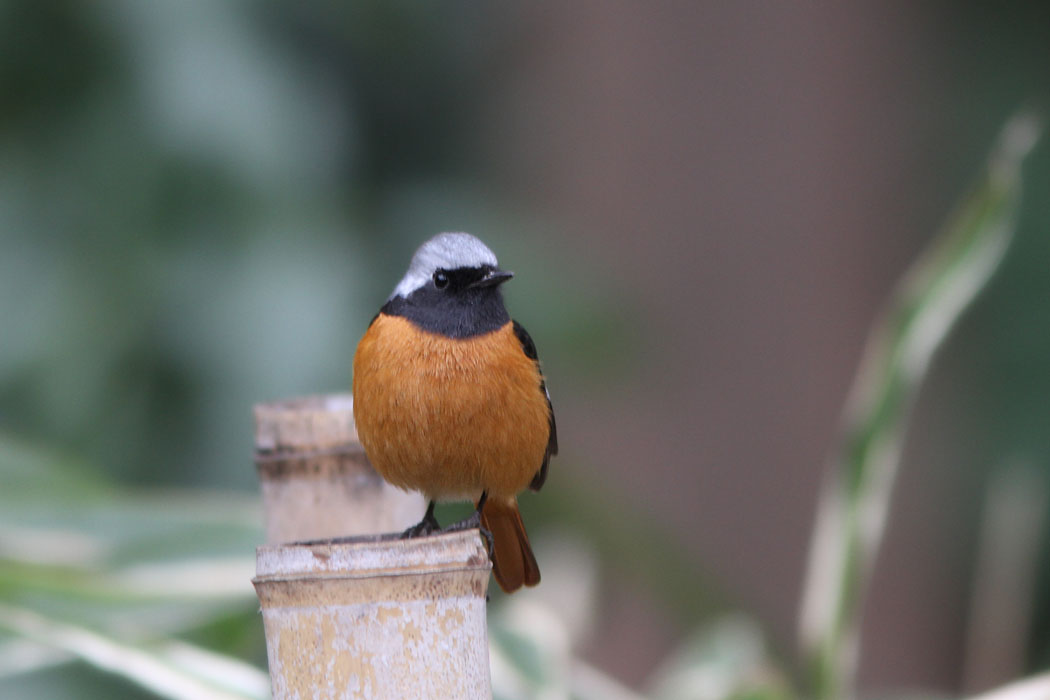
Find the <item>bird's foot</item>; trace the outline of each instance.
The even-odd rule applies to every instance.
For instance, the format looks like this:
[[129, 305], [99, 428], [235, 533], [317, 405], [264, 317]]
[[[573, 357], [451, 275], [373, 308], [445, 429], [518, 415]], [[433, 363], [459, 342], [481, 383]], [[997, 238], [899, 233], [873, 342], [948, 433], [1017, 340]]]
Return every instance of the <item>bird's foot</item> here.
[[402, 532], [400, 538], [405, 539], [428, 536], [441, 530], [440, 526], [436, 522], [424, 520], [408, 528]]
[[420, 522], [406, 529], [401, 535], [401, 539], [407, 539], [426, 536], [442, 530], [434, 515], [435, 502], [431, 501], [423, 518]]
[[494, 539], [492, 533], [487, 529], [483, 527], [478, 527], [479, 531], [485, 540], [487, 547], [487, 552], [490, 560], [492, 560], [494, 552]]
[[470, 516], [447, 526], [441, 530], [444, 532], [453, 532], [477, 528], [480, 528], [480, 514], [478, 511], [474, 511]]
[[473, 514], [464, 519], [443, 528], [441, 532], [445, 533], [473, 529], [478, 529], [482, 536], [486, 541], [488, 553], [491, 560], [494, 547], [494, 540], [490, 531], [481, 526], [481, 519], [479, 511], [475, 511]]

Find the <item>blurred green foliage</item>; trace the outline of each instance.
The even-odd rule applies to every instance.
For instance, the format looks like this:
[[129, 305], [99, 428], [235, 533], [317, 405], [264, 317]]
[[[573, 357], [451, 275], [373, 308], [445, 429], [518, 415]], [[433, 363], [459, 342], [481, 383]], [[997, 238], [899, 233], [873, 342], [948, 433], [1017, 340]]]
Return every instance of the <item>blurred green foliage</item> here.
[[433, 228], [401, 230], [404, 247], [386, 242], [406, 187], [446, 187], [470, 152], [462, 145], [479, 87], [467, 77], [479, 61], [481, 12], [472, 24], [445, 8], [426, 10], [404, 3], [355, 3], [343, 9], [321, 4], [12, 2], [0, 5], [0, 307], [5, 337], [0, 346], [0, 428], [65, 448], [131, 481], [252, 486], [255, 478], [245, 456], [250, 442], [250, 405], [258, 400], [348, 387], [351, 349], [396, 273], [371, 274], [383, 251], [408, 250]]
[[1022, 166], [1041, 136], [1042, 125], [1038, 115], [1022, 113], [1008, 121], [990, 155], [982, 178], [959, 204], [927, 251], [905, 273], [871, 332], [844, 413], [842, 435], [820, 503], [802, 611], [802, 638], [813, 669], [813, 696], [830, 700], [856, 696], [855, 680], [861, 611], [888, 517], [907, 427], [915, 401], [925, 381], [932, 361], [958, 321], [989, 282], [1013, 240], [1023, 187]]
[[[992, 472], [1015, 460], [1030, 461], [1044, 479], [1050, 479], [1050, 431], [1046, 430], [1050, 391], [1050, 308], [1047, 304], [1046, 265], [1050, 253], [1050, 146], [1045, 138], [1025, 165], [1026, 185], [1014, 240], [1002, 268], [960, 324], [953, 344], [974, 354], [964, 368], [953, 357], [946, 357], [964, 379], [967, 391], [954, 396], [960, 436], [979, 435], [981, 440], [961, 440], [951, 450], [952, 478], [968, 485], [964, 491], [976, 512]], [[1028, 0], [1014, 0], [993, 4], [971, 0], [931, 3], [931, 17], [940, 24], [939, 37], [946, 43], [942, 50], [951, 59], [945, 70], [951, 101], [931, 138], [945, 162], [944, 177], [939, 181], [937, 195], [961, 190], [982, 156], [976, 143], [992, 134], [1016, 106], [1026, 103], [1045, 115], [1050, 113], [1050, 4]], [[1042, 546], [1028, 665], [1030, 671], [1050, 666], [1050, 547]], [[961, 531], [960, 540], [971, 541], [972, 532]], [[1050, 542], [1050, 531], [1042, 532], [1041, 542]]]
[[[199, 492], [136, 492], [114, 486], [108, 479], [59, 454], [2, 437], [0, 447], [0, 565], [0, 681], [5, 697], [139, 697], [139, 690], [101, 675], [92, 668], [121, 670], [133, 677], [134, 654], [144, 654], [159, 666], [178, 665], [170, 644], [177, 638], [200, 648], [220, 649], [261, 666], [265, 658], [260, 620], [249, 580], [253, 572], [253, 547], [261, 538], [259, 505], [252, 496]], [[254, 687], [265, 689], [265, 675], [251, 669]], [[68, 664], [73, 657], [91, 659], [92, 664]], [[199, 670], [188, 669], [187, 678], [200, 678]]]
[[[483, 231], [496, 249], [511, 247], [516, 218], [495, 206], [469, 175], [477, 155], [471, 146], [498, 39], [487, 30], [487, 10], [462, 2], [432, 7], [400, 2], [326, 3], [12, 3], [0, 5], [0, 317], [0, 428], [69, 450], [131, 482], [254, 486], [248, 455], [252, 402], [348, 387], [353, 346], [420, 239], [447, 228]], [[573, 299], [556, 270], [524, 277], [519, 312], [538, 338], [564, 332], [580, 356], [616, 332], [614, 305], [594, 294], [541, 315], [529, 287]], [[596, 364], [580, 359], [581, 375], [594, 374]]]

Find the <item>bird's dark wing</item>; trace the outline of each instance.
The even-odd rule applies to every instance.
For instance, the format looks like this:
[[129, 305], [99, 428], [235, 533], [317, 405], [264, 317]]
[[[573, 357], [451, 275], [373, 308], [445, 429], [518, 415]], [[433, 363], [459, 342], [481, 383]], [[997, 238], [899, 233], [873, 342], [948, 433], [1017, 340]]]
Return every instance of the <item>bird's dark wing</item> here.
[[[550, 457], [558, 453], [558, 447], [556, 423], [549, 393], [547, 389], [541, 373], [539, 389], [545, 394], [549, 411], [549, 425], [550, 429], [548, 441], [542, 464], [531, 482], [529, 488], [534, 491], [538, 491], [543, 485], [546, 479]], [[514, 320], [513, 327], [515, 335], [518, 339], [526, 356], [531, 359], [539, 365], [538, 354], [534, 343], [528, 333], [518, 322]]]

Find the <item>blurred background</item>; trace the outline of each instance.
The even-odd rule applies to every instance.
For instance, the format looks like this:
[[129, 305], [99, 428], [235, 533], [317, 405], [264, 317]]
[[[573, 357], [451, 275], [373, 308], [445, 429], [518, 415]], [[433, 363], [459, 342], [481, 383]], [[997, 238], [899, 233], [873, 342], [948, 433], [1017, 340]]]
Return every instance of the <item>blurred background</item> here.
[[[544, 491], [521, 502], [543, 563], [543, 536], [575, 532], [600, 561], [596, 627], [580, 654], [636, 688], [711, 610], [741, 606], [763, 624], [777, 653], [793, 664], [798, 606], [820, 480], [868, 328], [891, 288], [975, 177], [1001, 124], [1021, 105], [1044, 99], [1050, 82], [1050, 4], [1035, 2], [762, 3], [354, 2], [67, 2], [0, 3], [0, 436], [64, 455], [115, 482], [133, 486], [253, 491], [251, 404], [258, 401], [348, 389], [354, 345], [421, 242], [438, 231], [465, 230], [482, 237], [517, 278], [505, 291], [510, 309], [538, 343], [557, 415], [561, 448]], [[1034, 519], [1036, 598], [1018, 648], [995, 670], [976, 672], [966, 660], [979, 527], [995, 473], [1018, 464], [1037, 493], [1050, 477], [1050, 196], [1050, 149], [1044, 143], [1030, 159], [1018, 238], [993, 284], [952, 335], [920, 397], [865, 617], [861, 687], [975, 690], [1050, 663], [1050, 568], [1045, 517]]]

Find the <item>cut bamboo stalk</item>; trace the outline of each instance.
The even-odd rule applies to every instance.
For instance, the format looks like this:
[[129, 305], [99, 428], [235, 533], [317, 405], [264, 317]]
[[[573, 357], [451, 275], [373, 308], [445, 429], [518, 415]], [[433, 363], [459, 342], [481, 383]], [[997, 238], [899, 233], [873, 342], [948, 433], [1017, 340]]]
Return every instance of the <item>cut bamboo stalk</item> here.
[[261, 603], [274, 698], [317, 698], [327, 700], [350, 698], [491, 698], [486, 621], [486, 596], [490, 567], [486, 550], [476, 530], [466, 531], [413, 539], [369, 538], [351, 542], [311, 543], [260, 547], [257, 554], [257, 576], [253, 581]]
[[371, 468], [357, 439], [349, 395], [329, 395], [256, 406], [256, 459], [262, 484], [268, 544], [258, 548], [255, 584], [262, 610], [274, 700], [309, 698], [329, 700], [355, 698], [491, 698], [486, 612], [486, 595], [491, 566], [485, 545], [476, 529], [402, 541], [396, 534], [380, 535], [366, 533], [399, 532], [420, 520], [424, 510], [424, 498], [391, 487]]
[[372, 468], [357, 437], [352, 410], [352, 397], [348, 394], [332, 394], [257, 405], [254, 410], [256, 425], [256, 460], [263, 496], [267, 544], [367, 534], [401, 531], [420, 520], [426, 507], [421, 494], [403, 491], [387, 484]]

